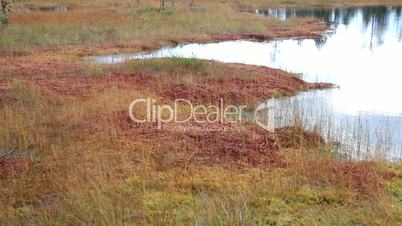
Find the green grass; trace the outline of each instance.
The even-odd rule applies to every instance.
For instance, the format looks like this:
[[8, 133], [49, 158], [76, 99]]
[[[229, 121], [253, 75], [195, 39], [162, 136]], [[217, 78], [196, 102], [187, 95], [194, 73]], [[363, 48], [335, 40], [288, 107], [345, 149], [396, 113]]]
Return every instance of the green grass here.
[[139, 74], [143, 73], [148, 74], [156, 74], [168, 76], [181, 75], [186, 76], [186, 73], [194, 73], [202, 75], [209, 75], [213, 74], [215, 67], [209, 64], [204, 61], [193, 58], [183, 58], [174, 57], [170, 58], [151, 59], [145, 60], [133, 60], [129, 62], [124, 64], [121, 69], [123, 72], [133, 74]]

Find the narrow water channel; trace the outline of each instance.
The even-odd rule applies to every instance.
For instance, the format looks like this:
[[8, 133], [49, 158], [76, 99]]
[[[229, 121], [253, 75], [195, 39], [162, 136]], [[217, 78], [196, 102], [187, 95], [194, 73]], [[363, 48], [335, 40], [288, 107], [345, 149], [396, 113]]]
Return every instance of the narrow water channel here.
[[273, 16], [284, 19], [296, 16], [315, 17], [327, 23], [332, 27], [333, 31], [317, 39], [285, 39], [262, 42], [244, 40], [202, 44], [188, 44], [164, 48], [151, 53], [135, 54], [124, 54], [105, 56], [94, 56], [89, 59], [99, 63], [118, 63], [130, 59], [138, 58], [142, 59], [164, 57], [181, 57], [214, 60], [230, 63], [241, 63], [268, 66], [302, 74], [304, 79], [308, 81], [330, 82], [340, 87], [332, 90], [304, 92], [294, 97], [273, 100], [277, 115], [280, 119], [277, 126], [291, 125], [295, 120], [295, 111], [306, 128], [319, 131], [328, 140], [341, 143], [339, 151], [346, 150], [352, 158], [369, 158], [380, 155], [391, 160], [401, 160], [402, 156], [402, 96], [402, 7], [355, 7], [354, 8], [298, 9], [261, 9], [252, 11], [263, 16]]

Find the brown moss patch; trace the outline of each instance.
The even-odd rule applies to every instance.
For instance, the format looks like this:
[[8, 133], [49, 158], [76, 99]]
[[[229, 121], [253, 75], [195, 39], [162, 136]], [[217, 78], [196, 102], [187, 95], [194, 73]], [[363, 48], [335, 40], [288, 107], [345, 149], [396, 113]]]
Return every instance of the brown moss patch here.
[[4, 179], [12, 175], [18, 174], [19, 173], [27, 166], [28, 160], [24, 159], [8, 158], [3, 158], [1, 159], [0, 160], [0, 179]]
[[16, 57], [25, 56], [29, 54], [28, 52], [22, 51], [18, 51], [4, 50], [0, 50], [0, 57]]
[[[151, 147], [155, 148], [154, 156], [158, 161], [159, 167], [176, 167], [185, 168], [190, 164], [203, 165], [210, 166], [215, 165], [229, 167], [237, 167], [241, 168], [249, 166], [276, 167], [281, 167], [285, 166], [283, 159], [280, 152], [283, 148], [292, 148], [309, 147], [321, 144], [322, 140], [319, 135], [294, 128], [283, 128], [279, 129], [273, 134], [256, 125], [248, 124], [235, 124], [223, 123], [201, 124], [190, 123], [164, 125], [162, 129], [158, 129], [156, 123], [147, 123], [139, 124], [132, 121], [129, 117], [126, 111], [115, 113], [111, 118], [111, 122], [116, 125], [118, 137], [132, 141], [145, 143], [147, 147]], [[170, 161], [167, 161], [170, 155], [174, 155]], [[297, 136], [297, 140], [292, 138], [291, 136]]]
[[34, 59], [21, 57], [19, 58], [12, 58], [8, 57], [4, 58], [0, 58], [0, 64], [5, 66], [0, 68], [0, 73], [7, 74], [12, 74], [21, 75], [25, 76], [29, 78], [33, 76], [41, 76], [52, 75], [50, 76], [59, 75], [65, 75], [80, 74], [80, 67], [77, 63], [73, 63], [71, 60], [55, 57], [46, 57], [42, 59], [38, 56]]

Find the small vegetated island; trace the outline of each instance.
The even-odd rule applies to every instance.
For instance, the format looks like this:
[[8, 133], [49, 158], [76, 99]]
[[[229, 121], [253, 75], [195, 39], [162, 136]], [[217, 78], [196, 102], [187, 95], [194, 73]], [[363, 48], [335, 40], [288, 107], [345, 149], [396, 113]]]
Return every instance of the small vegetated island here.
[[[319, 47], [334, 26], [326, 20], [336, 16], [337, 9], [328, 13], [327, 9], [366, 7], [362, 15], [373, 16], [377, 20], [368, 20], [365, 27], [374, 33], [372, 40], [378, 40], [387, 24], [397, 33], [395, 43], [402, 42], [401, 0], [262, 0], [193, 0], [160, 1], [154, 0], [108, 0], [89, 1], [67, 0], [13, 1], [1, 0], [0, 59], [0, 225], [400, 225], [402, 221], [402, 180], [401, 149], [389, 159], [382, 151], [388, 143], [379, 141], [369, 158], [356, 154], [367, 150], [357, 141], [352, 149], [339, 151], [350, 140], [370, 140], [362, 129], [335, 142], [333, 138], [341, 135], [317, 133], [317, 128], [306, 128], [296, 111], [293, 123], [268, 130], [252, 115], [268, 100], [293, 97], [305, 91], [333, 89], [337, 85], [321, 81], [303, 80], [302, 72], [232, 61], [230, 57], [245, 52], [227, 53], [228, 61], [205, 57], [157, 56], [158, 50], [195, 43], [194, 50], [203, 44], [242, 40], [258, 43], [269, 43], [273, 40], [314, 40]], [[278, 16], [284, 9], [315, 9], [315, 15], [294, 13]], [[188, 119], [175, 124], [175, 117]], [[142, 57], [155, 51], [155, 57]], [[397, 20], [388, 23], [390, 15]]]

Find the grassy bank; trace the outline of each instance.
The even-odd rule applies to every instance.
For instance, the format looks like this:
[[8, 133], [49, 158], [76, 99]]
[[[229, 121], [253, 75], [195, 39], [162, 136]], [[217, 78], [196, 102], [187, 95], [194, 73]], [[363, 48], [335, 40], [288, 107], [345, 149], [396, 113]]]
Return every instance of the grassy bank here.
[[[99, 53], [143, 51], [178, 42], [235, 39], [241, 37], [260, 37], [264, 38], [315, 35], [327, 27], [310, 19], [296, 19], [281, 21], [237, 12], [237, 4], [227, 1], [197, 1], [193, 9], [184, 9], [179, 1], [176, 9], [157, 10], [157, 1], [148, 1], [149, 5], [127, 7], [127, 1], [65, 1], [71, 8], [66, 12], [17, 12], [11, 18], [12, 24], [1, 31], [0, 50], [0, 225], [398, 225], [402, 220], [402, 165], [381, 160], [371, 161], [350, 161], [335, 155], [330, 144], [326, 144], [318, 134], [305, 131], [299, 126], [278, 129], [272, 134], [250, 121], [241, 122], [241, 131], [180, 131], [158, 130], [155, 124], [135, 124], [128, 118], [128, 106], [134, 99], [152, 97], [160, 104], [172, 104], [176, 98], [185, 98], [197, 104], [216, 104], [224, 97], [226, 105], [246, 105], [252, 107], [271, 97], [290, 96], [307, 89], [329, 88], [328, 84], [303, 82], [297, 75], [271, 68], [179, 58], [145, 60], [135, 60], [115, 65], [96, 65], [80, 60], [79, 56]], [[23, 8], [28, 4], [45, 5], [61, 4], [53, 1], [18, 2], [18, 7]], [[181, 105], [178, 112], [183, 113], [188, 109]], [[226, 125], [221, 123], [214, 123], [215, 129]], [[188, 123], [193, 129], [200, 125]]]
[[[11, 14], [11, 25], [1, 31], [0, 49], [7, 50], [27, 50], [34, 47], [39, 48], [60, 48], [64, 46], [73, 46], [79, 50], [79, 54], [90, 46], [98, 52], [116, 49], [134, 51], [139, 47], [150, 48], [154, 49], [164, 45], [187, 41], [203, 41], [240, 38], [242, 34], [264, 35], [270, 38], [281, 36], [311, 36], [327, 28], [325, 26], [313, 24], [309, 21], [298, 19], [282, 21], [271, 18], [258, 17], [247, 13], [240, 13], [226, 3], [201, 3], [193, 9], [189, 9], [182, 4], [177, 4], [175, 8], [170, 8], [160, 11], [156, 3], [152, 1], [139, 5], [129, 6], [126, 1], [117, 1], [111, 6], [105, 1], [99, 1], [88, 7], [85, 3], [65, 2], [72, 7], [65, 12], [42, 12], [38, 11], [28, 12], [24, 11], [30, 3], [15, 4], [20, 10]], [[108, 48], [101, 47], [97, 49], [93, 48], [101, 44], [108, 44]]]

